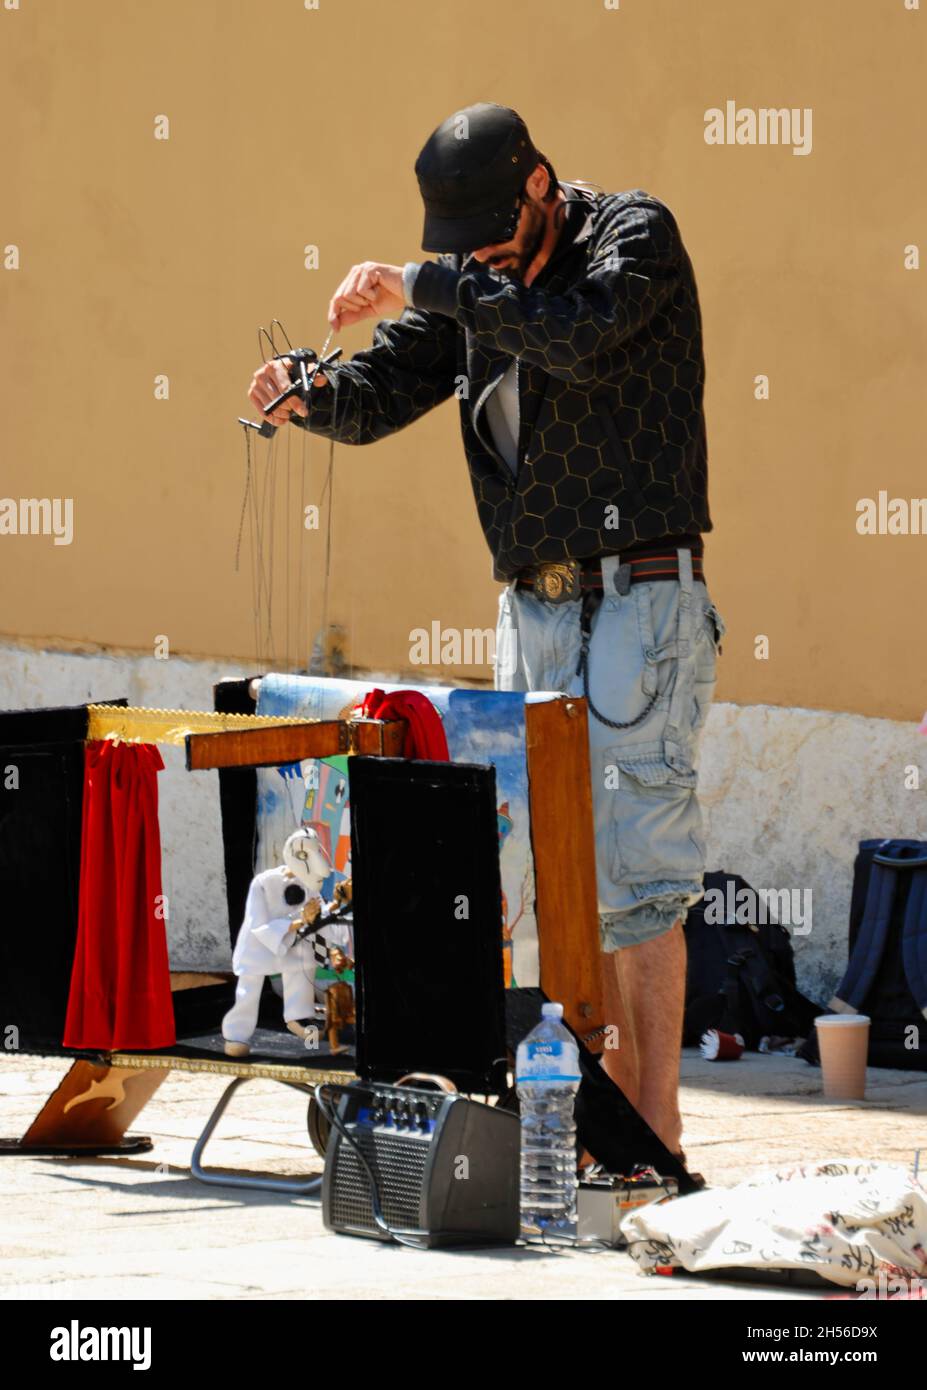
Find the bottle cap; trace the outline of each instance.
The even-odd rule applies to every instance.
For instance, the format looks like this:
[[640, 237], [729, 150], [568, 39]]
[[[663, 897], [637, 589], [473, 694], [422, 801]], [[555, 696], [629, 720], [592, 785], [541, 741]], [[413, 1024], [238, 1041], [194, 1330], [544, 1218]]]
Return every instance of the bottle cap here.
[[542, 1018], [562, 1019], [564, 1011], [562, 1003], [545, 1002], [542, 1006]]

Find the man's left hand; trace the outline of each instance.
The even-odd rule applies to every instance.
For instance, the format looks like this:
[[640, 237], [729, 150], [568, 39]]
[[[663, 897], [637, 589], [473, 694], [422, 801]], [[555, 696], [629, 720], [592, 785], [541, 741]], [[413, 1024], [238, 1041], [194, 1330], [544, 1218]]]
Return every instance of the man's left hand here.
[[328, 321], [334, 330], [338, 331], [369, 318], [398, 318], [406, 306], [402, 286], [402, 267], [381, 263], [367, 261], [353, 266], [331, 300], [328, 313]]

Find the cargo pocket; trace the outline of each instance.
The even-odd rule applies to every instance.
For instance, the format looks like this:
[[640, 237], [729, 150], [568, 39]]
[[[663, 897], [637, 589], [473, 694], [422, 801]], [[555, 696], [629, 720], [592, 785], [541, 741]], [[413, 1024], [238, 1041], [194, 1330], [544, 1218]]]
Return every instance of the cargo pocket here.
[[654, 584], [643, 583], [631, 586], [637, 605], [642, 666], [641, 675], [641, 689], [644, 695], [656, 699], [655, 709], [666, 709], [673, 697], [679, 673], [680, 645], [678, 596], [674, 589], [658, 590]]
[[709, 601], [701, 605], [701, 612], [696, 631], [695, 646], [694, 700], [693, 731], [698, 733], [704, 725], [710, 705], [714, 696], [717, 678], [717, 658], [721, 651], [721, 642], [727, 628], [714, 604]]
[[619, 774], [612, 805], [612, 839], [611, 872], [614, 883], [631, 887], [637, 897], [655, 897], [667, 892], [698, 891], [704, 867], [705, 853], [701, 816], [695, 792], [697, 774], [682, 749], [663, 741], [634, 748], [612, 748], [610, 757]]

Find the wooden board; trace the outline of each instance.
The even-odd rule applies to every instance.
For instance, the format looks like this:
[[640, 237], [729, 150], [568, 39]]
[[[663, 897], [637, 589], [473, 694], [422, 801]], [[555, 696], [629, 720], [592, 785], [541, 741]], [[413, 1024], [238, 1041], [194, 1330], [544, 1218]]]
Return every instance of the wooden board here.
[[407, 726], [404, 720], [387, 721], [355, 719], [320, 721], [298, 725], [292, 724], [263, 728], [188, 735], [185, 740], [187, 770], [244, 767], [273, 767], [308, 759], [354, 754], [402, 757]]
[[117, 1146], [132, 1123], [170, 1072], [170, 1067], [162, 1066], [145, 1071], [90, 1062], [82, 1059], [75, 1062], [20, 1141], [19, 1149], [24, 1152], [33, 1146], [45, 1148], [55, 1146], [65, 1150]]
[[531, 836], [534, 861], [541, 986], [549, 998], [563, 1004], [566, 1021], [583, 1038], [604, 1025], [594, 834], [586, 700], [567, 696], [547, 701], [526, 703], [525, 714]]

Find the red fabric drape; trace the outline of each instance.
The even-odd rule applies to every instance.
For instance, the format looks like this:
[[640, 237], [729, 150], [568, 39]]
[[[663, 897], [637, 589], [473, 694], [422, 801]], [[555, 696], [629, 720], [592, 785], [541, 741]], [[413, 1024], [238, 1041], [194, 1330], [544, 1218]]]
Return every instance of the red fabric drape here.
[[359, 705], [362, 716], [382, 720], [399, 718], [407, 720], [407, 732], [403, 751], [405, 757], [449, 762], [449, 751], [442, 721], [432, 702], [420, 692], [413, 690], [399, 691], [388, 694], [378, 688], [368, 692]]
[[78, 928], [63, 1045], [76, 1048], [160, 1048], [176, 1042], [171, 994], [162, 892], [157, 773], [165, 767], [156, 746], [102, 741], [86, 744], [85, 759]]

